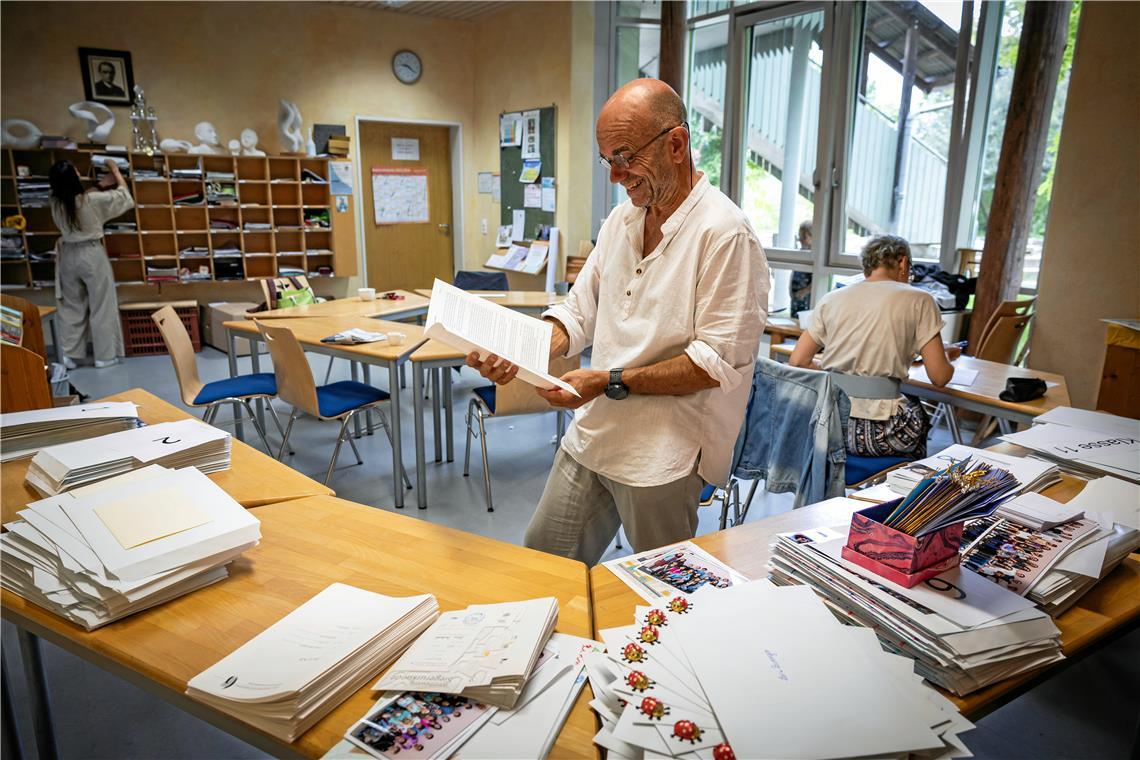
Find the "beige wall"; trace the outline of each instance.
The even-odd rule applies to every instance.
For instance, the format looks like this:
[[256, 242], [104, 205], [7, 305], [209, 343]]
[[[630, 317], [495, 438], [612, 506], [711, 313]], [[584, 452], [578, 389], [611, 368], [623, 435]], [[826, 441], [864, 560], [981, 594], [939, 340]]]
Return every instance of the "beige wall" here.
[[1105, 328], [1101, 318], [1140, 318], [1140, 27], [1140, 3], [1085, 2], [1082, 11], [1061, 137], [1039, 287], [1038, 315], [1031, 346], [1030, 365], [1035, 368], [1065, 375], [1074, 407], [1094, 408], [1104, 355]]
[[[589, 190], [574, 194], [568, 176], [571, 152], [571, 63], [592, 68], [592, 19], [581, 57], [571, 56], [571, 17], [587, 12], [565, 3], [518, 3], [475, 22], [450, 21], [330, 3], [163, 2], [3, 3], [0, 31], [0, 115], [31, 120], [45, 132], [83, 139], [83, 124], [69, 115], [67, 105], [84, 98], [77, 49], [82, 46], [127, 50], [132, 56], [135, 77], [158, 112], [159, 136], [189, 139], [198, 120], [214, 123], [224, 144], [247, 126], [259, 132], [262, 147], [273, 154], [282, 150], [275, 121], [279, 98], [296, 101], [305, 123], [344, 123], [351, 134], [356, 115], [462, 123], [464, 235], [461, 241], [465, 268], [477, 268], [491, 251], [500, 208], [475, 190], [477, 171], [498, 171], [497, 125], [499, 111], [557, 103], [558, 223], [564, 227], [589, 223]], [[414, 86], [401, 85], [392, 76], [390, 62], [397, 49], [413, 48], [424, 61], [424, 77]], [[118, 108], [111, 142], [130, 143], [129, 112]], [[480, 233], [480, 220], [488, 219], [489, 234]]]

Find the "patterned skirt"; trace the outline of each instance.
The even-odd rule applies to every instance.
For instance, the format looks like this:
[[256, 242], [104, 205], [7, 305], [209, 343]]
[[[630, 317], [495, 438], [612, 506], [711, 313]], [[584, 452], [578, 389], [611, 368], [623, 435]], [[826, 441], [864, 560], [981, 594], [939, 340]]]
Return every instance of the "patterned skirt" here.
[[846, 447], [849, 453], [859, 456], [872, 457], [897, 456], [919, 459], [927, 457], [927, 434], [930, 428], [929, 419], [919, 400], [904, 396], [904, 402], [894, 416], [885, 420], [873, 420], [851, 417], [848, 422]]

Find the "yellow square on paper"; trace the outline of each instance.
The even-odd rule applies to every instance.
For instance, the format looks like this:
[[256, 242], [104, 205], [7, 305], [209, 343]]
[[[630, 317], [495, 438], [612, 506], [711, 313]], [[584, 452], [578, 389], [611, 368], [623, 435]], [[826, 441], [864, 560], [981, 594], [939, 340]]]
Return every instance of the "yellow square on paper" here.
[[192, 500], [192, 496], [174, 489], [163, 489], [148, 492], [144, 498], [124, 499], [109, 502], [96, 508], [94, 512], [124, 549], [131, 549], [146, 543], [182, 532], [209, 522], [210, 516]]

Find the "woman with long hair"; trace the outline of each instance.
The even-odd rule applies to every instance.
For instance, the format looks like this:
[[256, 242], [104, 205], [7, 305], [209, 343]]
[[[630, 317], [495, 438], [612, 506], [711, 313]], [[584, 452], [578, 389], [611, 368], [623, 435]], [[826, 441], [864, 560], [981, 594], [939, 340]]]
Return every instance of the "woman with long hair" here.
[[52, 217], [61, 234], [56, 267], [56, 294], [60, 326], [60, 340], [65, 366], [73, 369], [85, 358], [88, 331], [93, 342], [95, 366], [100, 368], [116, 364], [124, 351], [113, 272], [102, 241], [105, 223], [134, 207], [134, 201], [116, 163], [109, 158], [105, 164], [113, 184], [108, 190], [105, 185], [85, 191], [78, 170], [67, 160], [56, 162], [49, 171]]

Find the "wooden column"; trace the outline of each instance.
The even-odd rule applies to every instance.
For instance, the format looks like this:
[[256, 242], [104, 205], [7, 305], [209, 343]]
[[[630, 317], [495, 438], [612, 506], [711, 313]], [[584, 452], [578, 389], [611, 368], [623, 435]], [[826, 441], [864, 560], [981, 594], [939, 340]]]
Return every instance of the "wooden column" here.
[[684, 52], [685, 44], [685, 3], [681, 0], [665, 0], [661, 6], [661, 24], [659, 70], [659, 79], [670, 85], [679, 94], [684, 95], [685, 58]]
[[1013, 299], [1018, 293], [1036, 192], [1047, 139], [1052, 105], [1067, 35], [1070, 3], [1044, 0], [1028, 0], [1026, 6], [1002, 144], [995, 180], [993, 199], [970, 326], [969, 353], [976, 353], [984, 325], [1002, 301]]

